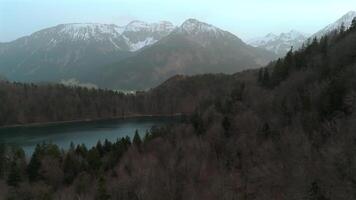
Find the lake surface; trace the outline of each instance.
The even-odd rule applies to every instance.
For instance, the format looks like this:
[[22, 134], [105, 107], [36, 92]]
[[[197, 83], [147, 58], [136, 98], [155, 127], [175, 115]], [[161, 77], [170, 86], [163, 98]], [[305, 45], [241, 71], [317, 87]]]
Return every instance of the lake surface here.
[[152, 126], [159, 126], [177, 123], [180, 121], [181, 117], [140, 117], [138, 118], [98, 121], [86, 122], [81, 122], [58, 124], [35, 126], [29, 126], [5, 128], [0, 128], [0, 143], [19, 146], [23, 148], [27, 156], [32, 154], [37, 143], [50, 142], [57, 145], [61, 148], [68, 149], [72, 141], [75, 145], [84, 144], [89, 148], [97, 144], [98, 140], [103, 141], [106, 139], [110, 141], [115, 141], [119, 138], [127, 136], [132, 137], [137, 129], [142, 137], [148, 129], [149, 130]]

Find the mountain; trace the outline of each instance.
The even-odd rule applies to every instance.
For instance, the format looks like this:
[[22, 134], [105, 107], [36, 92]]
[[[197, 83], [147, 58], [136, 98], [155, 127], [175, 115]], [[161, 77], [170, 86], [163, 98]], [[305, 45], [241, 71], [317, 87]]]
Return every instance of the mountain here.
[[101, 66], [121, 60], [130, 56], [142, 48], [153, 44], [171, 32], [175, 28], [170, 22], [163, 22], [150, 24], [138, 21], [134, 21], [123, 27], [111, 24], [82, 23], [64, 24], [41, 30], [30, 35], [18, 39], [12, 42], [4, 43], [0, 43], [0, 73], [6, 75], [10, 80], [25, 81], [57, 81], [69, 79], [75, 79], [88, 82], [97, 72], [101, 70]]
[[327, 26], [311, 36], [311, 38], [312, 38], [316, 37], [319, 38], [332, 32], [336, 30], [340, 30], [342, 27], [343, 25], [345, 29], [347, 29], [351, 27], [352, 21], [356, 16], [356, 11], [350, 11], [344, 15], [339, 19], [333, 23], [328, 25]]
[[122, 34], [122, 37], [125, 41], [129, 48], [129, 51], [136, 51], [142, 48], [153, 44], [162, 38], [166, 36], [175, 28], [173, 24], [171, 22], [163, 21], [159, 23], [156, 23], [150, 24], [140, 21], [132, 21], [132, 22], [128, 24]]
[[263, 37], [253, 39], [249, 41], [248, 42], [249, 45], [256, 47], [262, 48], [275, 53], [280, 56], [284, 56], [291, 48], [292, 46], [295, 50], [296, 49], [302, 46], [302, 45], [308, 37], [308, 35], [294, 30], [290, 30], [292, 31], [286, 33], [282, 33], [278, 35], [271, 33]]
[[246, 44], [236, 36], [226, 31], [220, 29], [212, 25], [193, 19], [188, 19], [179, 27], [174, 30], [168, 35], [153, 45], [144, 49], [133, 56], [106, 67], [98, 77], [96, 81], [102, 87], [126, 89], [147, 89], [157, 85], [173, 75], [180, 74], [189, 75], [207, 73], [232, 73], [261, 66], [276, 58], [274, 54], [265, 50], [253, 47]]

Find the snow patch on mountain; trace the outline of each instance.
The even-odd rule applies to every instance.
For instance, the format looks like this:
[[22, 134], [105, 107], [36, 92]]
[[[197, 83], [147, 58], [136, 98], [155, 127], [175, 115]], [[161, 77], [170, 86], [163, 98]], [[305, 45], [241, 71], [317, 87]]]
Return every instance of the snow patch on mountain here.
[[332, 32], [332, 31], [339, 30], [344, 26], [345, 29], [347, 29], [351, 27], [352, 21], [356, 16], [356, 11], [350, 11], [344, 15], [339, 19], [333, 23], [327, 26], [310, 37], [312, 38], [317, 37], [315, 38], [319, 38]]
[[109, 37], [116, 37], [120, 36], [123, 31], [123, 28], [116, 25], [110, 24], [103, 24], [87, 23], [79, 24], [81, 23], [76, 23], [74, 24], [69, 24], [59, 25], [58, 28], [61, 29], [57, 32], [60, 34], [64, 34], [70, 36], [72, 39], [77, 40], [84, 40], [93, 39], [100, 40]]
[[289, 31], [291, 32], [286, 33], [282, 33], [278, 35], [271, 33], [263, 37], [253, 39], [246, 42], [252, 46], [262, 48], [267, 50], [272, 51], [278, 55], [284, 56], [292, 47], [296, 49], [302, 46], [302, 45], [308, 37], [308, 35], [294, 30]]
[[78, 80], [74, 78], [70, 78], [70, 79], [61, 80], [59, 83], [66, 86], [71, 87], [79, 87], [91, 89], [98, 89], [98, 86], [92, 83], [85, 83], [81, 82]]
[[170, 33], [175, 27], [172, 23], [165, 21], [157, 23], [148, 23], [140, 21], [133, 21], [125, 26], [119, 26], [112, 24], [84, 23], [61, 24], [54, 27], [45, 29], [37, 32], [31, 35], [34, 38], [46, 38], [48, 44], [48, 48], [52, 48], [62, 41], [83, 42], [90, 43], [94, 41], [112, 45], [116, 49], [131, 51], [136, 51], [146, 46], [151, 45]]
[[199, 21], [195, 19], [188, 19], [181, 25], [180, 30], [182, 32], [193, 35], [204, 33], [211, 33], [216, 35], [221, 34], [224, 32], [224, 31], [212, 25], [202, 22]]
[[158, 41], [159, 40], [154, 39], [153, 37], [149, 37], [144, 40], [136, 42], [131, 42], [130, 39], [125, 36], [124, 37], [124, 38], [130, 48], [130, 51], [134, 52], [135, 51], [142, 49], [144, 47], [152, 45]]
[[170, 32], [175, 28], [173, 24], [170, 22], [166, 21], [162, 21], [158, 23], [148, 23], [141, 21], [136, 20], [131, 22], [124, 28], [124, 32], [137, 32], [141, 31], [152, 32]]

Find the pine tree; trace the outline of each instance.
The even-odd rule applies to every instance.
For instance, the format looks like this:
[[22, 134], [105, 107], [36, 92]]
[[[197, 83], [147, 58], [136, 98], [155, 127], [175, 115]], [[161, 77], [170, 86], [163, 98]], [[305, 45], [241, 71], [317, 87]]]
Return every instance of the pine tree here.
[[142, 141], [138, 132], [138, 130], [136, 130], [135, 133], [133, 140], [133, 144], [137, 145], [135, 146], [140, 146], [142, 142]]
[[100, 177], [98, 181], [96, 197], [94, 198], [97, 200], [106, 200], [110, 199], [110, 195], [107, 192], [106, 188], [105, 179], [102, 177]]
[[269, 73], [267, 68], [264, 68], [263, 77], [262, 82], [264, 86], [268, 86], [270, 80]]
[[1, 144], [0, 145], [0, 179], [3, 178], [4, 174], [5, 176], [5, 172], [6, 156], [5, 157], [6, 150], [5, 145]]
[[352, 23], [350, 29], [351, 30], [355, 30], [356, 28], [356, 16], [352, 21]]
[[339, 29], [339, 33], [341, 34], [345, 34], [344, 33], [346, 29], [344, 22], [343, 22], [340, 27]]
[[100, 155], [97, 149], [96, 148], [92, 148], [88, 153], [87, 160], [90, 168], [96, 171], [99, 170], [102, 164], [100, 157]]
[[265, 69], [261, 68], [260, 67], [258, 74], [258, 83], [261, 84], [262, 84], [263, 80], [263, 70]]
[[224, 129], [224, 133], [226, 137], [229, 137], [230, 136], [229, 132], [230, 126], [231, 128], [231, 123], [228, 117], [226, 116], [224, 116], [222, 123], [222, 125]]
[[40, 145], [37, 145], [29, 163], [27, 167], [27, 173], [30, 181], [35, 181], [39, 176], [39, 170], [41, 165], [39, 156], [41, 149]]
[[321, 192], [321, 191], [317, 183], [315, 182], [313, 182], [309, 191], [307, 199], [310, 200], [328, 200]]
[[21, 182], [22, 178], [21, 179], [21, 174], [18, 164], [17, 165], [16, 161], [12, 161], [11, 166], [11, 168], [8, 176], [7, 183], [10, 186], [17, 187], [20, 182]]

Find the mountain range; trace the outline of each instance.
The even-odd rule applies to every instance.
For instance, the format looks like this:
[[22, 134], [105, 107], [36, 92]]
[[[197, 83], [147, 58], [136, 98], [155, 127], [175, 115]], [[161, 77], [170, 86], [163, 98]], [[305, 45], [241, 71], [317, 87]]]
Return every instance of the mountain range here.
[[273, 53], [249, 46], [236, 36], [211, 25], [190, 18], [177, 28], [171, 22], [163, 22], [151, 24], [139, 21], [134, 21], [123, 27], [115, 25], [85, 23], [87, 24], [64, 24], [38, 31], [28, 36], [20, 38], [12, 42], [0, 44], [0, 74], [4, 74], [9, 80], [32, 82], [62, 82], [68, 80], [79, 83], [83, 82], [113, 89], [147, 89], [176, 74], [217, 73], [232, 73], [246, 69], [259, 67], [276, 58]]
[[233, 34], [212, 25], [193, 19], [188, 19], [180, 26], [176, 26], [169, 22], [148, 23], [140, 21], [133, 21], [124, 26], [119, 26], [112, 24], [82, 23], [62, 24], [41, 30], [11, 42], [0, 43], [0, 73], [10, 81], [33, 82], [59, 82], [71, 85], [90, 85], [90, 87], [97, 87], [124, 90], [144, 90], [154, 87], [170, 77], [179, 74], [190, 75], [208, 73], [233, 73], [263, 66], [273, 60], [286, 54], [292, 48], [297, 49], [310, 38], [322, 36], [343, 27], [349, 28], [352, 21], [356, 16], [356, 12], [350, 11], [335, 22], [327, 26], [310, 37], [306, 34], [293, 30], [287, 33], [276, 34], [270, 33], [264, 37], [251, 40], [246, 43]]
[[290, 32], [284, 33], [277, 35], [273, 33], [270, 33], [263, 37], [255, 38], [248, 40], [248, 44], [252, 46], [262, 48], [271, 51], [275, 53], [282, 58], [291, 48], [297, 49], [301, 47], [305, 43], [309, 40], [315, 38], [319, 38], [332, 32], [336, 30], [340, 30], [342, 28], [346, 29], [350, 28], [352, 21], [356, 16], [356, 11], [349, 11], [339, 19], [332, 23], [315, 33], [311, 35], [299, 32], [300, 31], [292, 30]]
[[86, 79], [101, 69], [103, 65], [115, 62], [132, 55], [140, 49], [153, 44], [171, 32], [175, 28], [170, 22], [163, 22], [151, 24], [138, 21], [133, 21], [123, 28], [116, 25], [87, 23], [85, 24], [64, 24], [38, 31], [28, 36], [20, 38], [12, 42], [0, 44], [0, 73], [3, 74], [11, 80], [22, 81], [59, 81], [63, 79]]
[[291, 31], [286, 33], [282, 33], [278, 35], [271, 33], [267, 34], [266, 36], [249, 40], [248, 42], [251, 46], [258, 47], [271, 51], [282, 57], [283, 56], [292, 48], [290, 47], [297, 48], [301, 47], [303, 43], [307, 40], [309, 35], [304, 33], [299, 32], [295, 30], [291, 30]]
[[172, 76], [179, 74], [184, 74], [189, 75], [207, 73], [233, 73], [247, 69], [255, 68], [266, 64], [277, 57], [273, 53], [247, 45], [235, 35], [206, 23], [193, 19], [188, 19], [179, 27], [170, 34], [148, 48], [146, 48], [131, 57], [118, 62], [111, 65], [99, 75], [103, 79], [95, 81], [102, 87], [128, 89], [132, 88], [141, 89], [147, 89], [147, 86], [152, 86], [157, 85]]

